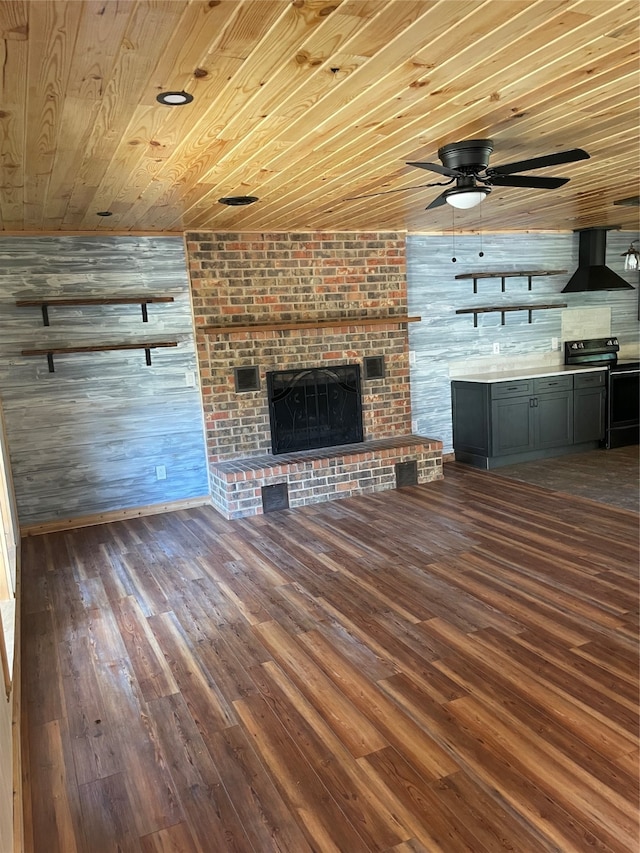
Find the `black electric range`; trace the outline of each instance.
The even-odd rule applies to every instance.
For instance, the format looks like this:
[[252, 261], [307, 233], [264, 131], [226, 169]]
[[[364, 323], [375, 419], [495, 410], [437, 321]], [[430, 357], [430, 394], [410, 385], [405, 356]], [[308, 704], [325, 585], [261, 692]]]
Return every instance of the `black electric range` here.
[[636, 359], [618, 359], [619, 348], [619, 340], [613, 337], [565, 342], [565, 365], [601, 366], [607, 370], [606, 397], [606, 427], [604, 444], [607, 448], [618, 447], [638, 443], [640, 439], [640, 361]]

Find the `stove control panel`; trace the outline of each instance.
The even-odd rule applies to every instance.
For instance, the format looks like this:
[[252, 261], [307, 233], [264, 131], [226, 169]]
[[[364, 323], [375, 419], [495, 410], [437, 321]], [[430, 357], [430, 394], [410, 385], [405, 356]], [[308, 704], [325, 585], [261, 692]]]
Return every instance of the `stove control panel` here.
[[585, 364], [609, 366], [616, 363], [618, 352], [620, 348], [618, 338], [612, 336], [607, 338], [577, 340], [577, 341], [565, 341], [565, 364]]

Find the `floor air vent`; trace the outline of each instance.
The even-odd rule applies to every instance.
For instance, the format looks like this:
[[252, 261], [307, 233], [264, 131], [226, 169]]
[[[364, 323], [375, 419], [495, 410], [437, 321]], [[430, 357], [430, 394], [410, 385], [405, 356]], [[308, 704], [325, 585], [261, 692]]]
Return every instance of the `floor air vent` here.
[[410, 461], [395, 463], [396, 488], [417, 485], [418, 481], [417, 461]]
[[287, 483], [272, 484], [274, 485], [263, 486], [261, 490], [262, 494], [262, 501], [263, 513], [273, 512], [289, 508], [288, 489]]

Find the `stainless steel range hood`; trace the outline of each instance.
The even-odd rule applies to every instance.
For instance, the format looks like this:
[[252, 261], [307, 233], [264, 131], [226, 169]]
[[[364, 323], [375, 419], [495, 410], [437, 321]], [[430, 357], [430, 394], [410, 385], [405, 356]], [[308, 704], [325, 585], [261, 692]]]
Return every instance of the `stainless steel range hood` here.
[[576, 292], [589, 292], [624, 289], [634, 289], [631, 284], [605, 265], [606, 243], [606, 232], [612, 228], [598, 228], [578, 229], [575, 233], [579, 233], [579, 263], [578, 268], [562, 291], [563, 293]]

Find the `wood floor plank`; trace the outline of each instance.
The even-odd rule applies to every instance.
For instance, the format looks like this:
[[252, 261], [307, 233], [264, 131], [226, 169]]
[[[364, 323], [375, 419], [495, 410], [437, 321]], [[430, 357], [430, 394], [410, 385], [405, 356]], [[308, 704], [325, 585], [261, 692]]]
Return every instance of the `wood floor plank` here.
[[85, 827], [76, 819], [79, 808], [79, 796], [73, 768], [73, 762], [65, 759], [64, 724], [57, 719], [32, 727], [30, 731], [31, 792], [34, 807], [32, 812], [34, 848], [51, 853], [83, 853]]
[[[465, 727], [447, 709], [429, 702], [412, 680], [403, 674], [387, 680], [384, 684], [385, 689], [416, 721], [444, 743], [456, 744], [456, 756], [462, 770], [471, 778], [478, 779], [486, 791], [492, 792], [494, 797], [507, 803], [527, 829], [540, 837], [539, 849], [559, 851], [591, 849], [604, 853], [611, 849], [573, 818], [527, 775], [514, 768], [510, 758], [495, 750], [482, 731]], [[624, 845], [612, 849], [625, 850]]]
[[443, 777], [459, 769], [457, 764], [452, 760], [448, 751], [444, 749], [426, 733], [416, 730], [409, 719], [392, 703], [334, 650], [330, 646], [321, 635], [307, 634], [300, 638], [310, 653], [360, 711], [386, 738], [388, 743], [381, 743], [380, 749], [390, 744], [403, 749], [417, 767], [430, 779]]
[[262, 695], [277, 718], [293, 738], [297, 747], [339, 807], [371, 849], [393, 845], [407, 836], [407, 832], [392, 810], [373, 795], [367, 780], [356, 761], [318, 711], [289, 680], [286, 675], [275, 663], [264, 663], [252, 673], [258, 684]]
[[24, 668], [25, 692], [25, 702], [29, 711], [29, 725], [34, 726], [60, 719], [63, 715], [63, 702], [60, 667], [55, 634], [53, 614], [50, 610], [39, 613], [32, 613], [29, 617], [29, 631], [25, 639], [23, 652], [30, 665]]
[[73, 756], [77, 782], [81, 786], [94, 780], [111, 776], [123, 769], [118, 757], [117, 730], [120, 720], [109, 717], [102, 693], [99, 674], [95, 668], [95, 664], [88, 637], [79, 637], [74, 645], [73, 654], [73, 670], [62, 680], [67, 722], [73, 745]]
[[121, 727], [119, 731], [122, 759], [125, 769], [123, 775], [135, 825], [140, 837], [183, 821], [185, 816], [168, 768], [168, 756], [162, 751], [159, 734], [152, 718], [146, 713], [142, 713], [137, 722], [130, 721], [126, 727]]
[[[447, 813], [426, 781], [393, 747], [388, 747], [359, 760], [368, 766], [370, 779], [375, 774], [376, 780], [395, 792], [396, 796], [401, 801], [401, 816], [405, 820], [421, 842], [431, 848], [452, 853], [467, 853], [470, 849], [480, 853], [490, 853], [479, 841], [473, 833], [473, 829]], [[423, 819], [425, 815], [429, 816], [428, 822]]]
[[157, 641], [167, 658], [176, 688], [175, 693], [180, 692], [190, 708], [200, 727], [208, 731], [217, 731], [236, 723], [236, 718], [232, 708], [218, 689], [215, 680], [215, 676], [207, 671], [198, 660], [197, 650], [190, 644], [178, 621], [173, 613], [163, 613], [148, 619]]
[[146, 836], [141, 839], [141, 848], [144, 853], [198, 853], [198, 849], [193, 839], [191, 832], [186, 824], [181, 823]]
[[263, 764], [254, 748], [252, 734], [239, 725], [205, 737], [207, 747], [242, 827], [251, 842], [250, 852], [283, 853], [289, 850], [310, 853], [314, 848], [296, 814], [292, 815], [289, 803], [285, 801], [279, 792], [269, 764]]
[[332, 728], [340, 733], [341, 740], [347, 744], [352, 755], [356, 757], [381, 748], [387, 744], [376, 728], [351, 703], [342, 691], [338, 689], [315, 662], [308, 656], [300, 645], [276, 623], [263, 623], [255, 628], [275, 659], [287, 672], [292, 681], [321, 709]]
[[[171, 776], [187, 821], [179, 832], [188, 839], [184, 850], [192, 850], [196, 853], [207, 853], [211, 850], [223, 850], [236, 853], [250, 849], [251, 845], [230, 799], [185, 698], [180, 693], [156, 699], [149, 703], [149, 712], [157, 728], [163, 752], [167, 755]], [[141, 838], [143, 849], [155, 850], [152, 844], [167, 843], [175, 837], [170, 826], [166, 830]]]
[[122, 773], [118, 773], [107, 777], [98, 779], [80, 786], [80, 798], [82, 807], [83, 823], [87, 837], [90, 841], [92, 853], [111, 853], [114, 849], [126, 853], [141, 853], [141, 846], [128, 792]]
[[594, 785], [603, 784], [635, 804], [640, 794], [637, 777], [623, 773], [615, 763], [616, 756], [610, 756], [606, 744], [590, 744], [581, 737], [583, 730], [573, 728], [569, 719], [566, 725], [546, 712], [543, 693], [536, 699], [535, 694], [519, 690], [516, 683], [503, 674], [503, 668], [483, 666], [476, 660], [470, 665], [467, 659], [452, 652], [446, 659], [436, 662], [435, 666], [448, 674], [466, 688], [467, 696], [472, 695], [482, 699], [484, 703], [516, 729], [536, 731], [541, 747], [555, 753], [570, 763], [575, 773], [583, 770], [590, 776]]
[[610, 725], [622, 733], [636, 734], [638, 719], [637, 711], [618, 701], [618, 697], [611, 695], [613, 691], [601, 689], [599, 685], [585, 684], [583, 678], [548, 660], [546, 650], [527, 648], [516, 640], [502, 637], [489, 630], [478, 633], [478, 637], [491, 648], [499, 648], [518, 659], [521, 665], [527, 668], [538, 678], [562, 690], [594, 715], [598, 715], [605, 725]]
[[551, 661], [573, 673], [579, 673], [586, 686], [591, 686], [611, 696], [635, 713], [639, 705], [639, 684], [616, 676], [607, 665], [600, 665], [578, 653], [579, 649], [574, 648], [568, 649], [553, 642], [552, 638], [540, 631], [529, 630], [514, 638], [517, 643], [533, 651], [544, 649], [546, 660]]
[[453, 463], [442, 481], [228, 522], [209, 506], [26, 538], [23, 550], [23, 694], [25, 853], [215, 853], [456, 853], [626, 853], [639, 848], [638, 629], [638, 515]]
[[518, 838], [517, 845], [519, 850], [541, 851], [547, 847], [545, 839], [523, 824], [507, 802], [496, 797], [494, 792], [488, 792], [478, 780], [465, 773], [459, 772], [431, 784], [439, 799], [444, 803], [451, 814], [455, 816], [455, 821], [469, 826], [472, 830], [474, 841], [472, 849], [481, 844], [491, 853], [498, 851], [515, 851], [514, 838]]
[[499, 666], [503, 672], [507, 672], [511, 681], [533, 702], [538, 701], [543, 693], [546, 697], [550, 712], [555, 714], [563, 725], [571, 724], [581, 737], [587, 739], [593, 749], [604, 747], [610, 757], [627, 752], [634, 746], [634, 737], [623, 730], [611, 719], [598, 719], [598, 715], [566, 691], [564, 681], [560, 687], [540, 677], [519, 661], [519, 657], [507, 654], [504, 650], [478, 636], [471, 644], [466, 637], [455, 633], [455, 629], [440, 620], [432, 620], [423, 627], [441, 637], [445, 637], [465, 656], [469, 657], [471, 662], [479, 661], [489, 668]]
[[131, 595], [112, 603], [113, 611], [132, 666], [143, 695], [146, 700], [177, 693], [179, 689], [164, 654], [135, 598]]
[[542, 755], [535, 744], [492, 714], [474, 697], [465, 697], [449, 703], [448, 707], [454, 715], [471, 729], [480, 732], [496, 754], [502, 753], [510, 760], [543, 791], [578, 821], [591, 833], [609, 848], [621, 845], [631, 849], [637, 836], [637, 831], [631, 811], [636, 814], [635, 803], [632, 811], [613, 791], [602, 786], [597, 791], [585, 781], [588, 777], [587, 772], [579, 773], [576, 766], [570, 767], [557, 760], [557, 756]]
[[235, 703], [236, 710], [263, 761], [270, 769], [275, 783], [289, 808], [299, 815], [310, 841], [315, 849], [339, 852], [347, 850], [357, 853], [371, 849], [358, 834], [352, 823], [348, 821], [336, 802], [299, 752], [291, 739], [271, 712], [265, 699], [261, 695], [240, 700]]

